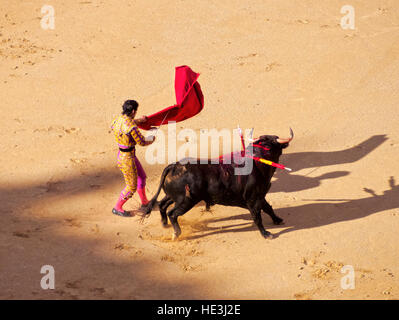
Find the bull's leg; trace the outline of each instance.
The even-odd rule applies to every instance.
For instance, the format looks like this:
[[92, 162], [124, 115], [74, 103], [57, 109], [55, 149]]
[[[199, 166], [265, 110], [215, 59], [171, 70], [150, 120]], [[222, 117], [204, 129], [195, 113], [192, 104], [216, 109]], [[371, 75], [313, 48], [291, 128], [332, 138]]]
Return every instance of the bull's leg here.
[[264, 238], [268, 239], [272, 239], [273, 237], [271, 233], [265, 230], [265, 229], [262, 222], [261, 211], [261, 206], [259, 202], [258, 202], [253, 205], [250, 205], [248, 206], [250, 210], [252, 218], [253, 218], [254, 222], [258, 228]]
[[173, 203], [173, 201], [169, 196], [165, 196], [160, 202], [159, 206], [161, 217], [162, 223], [164, 227], [166, 227], [168, 223], [166, 211], [169, 206]]
[[180, 235], [181, 234], [181, 230], [179, 225], [177, 219], [180, 208], [178, 206], [176, 209], [176, 204], [174, 208], [173, 208], [167, 213], [173, 227], [174, 231], [172, 238], [173, 240], [177, 239]]
[[262, 210], [270, 216], [273, 221], [273, 222], [275, 225], [279, 225], [284, 224], [283, 219], [275, 215], [274, 211], [271, 205], [265, 200], [264, 201], [262, 206]]
[[172, 239], [175, 240], [180, 236], [181, 232], [181, 230], [177, 220], [179, 215], [180, 216], [182, 215], [191, 209], [197, 202], [195, 202], [191, 199], [187, 197], [185, 197], [183, 201], [177, 202], [174, 207], [170, 210], [169, 210], [167, 214], [172, 225], [174, 229], [174, 233], [173, 234]]

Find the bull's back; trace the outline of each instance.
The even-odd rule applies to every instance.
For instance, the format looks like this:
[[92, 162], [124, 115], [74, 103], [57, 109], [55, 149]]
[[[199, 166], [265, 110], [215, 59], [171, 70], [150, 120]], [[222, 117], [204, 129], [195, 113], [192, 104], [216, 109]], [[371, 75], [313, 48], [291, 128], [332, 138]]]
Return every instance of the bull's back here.
[[238, 206], [245, 207], [245, 202], [242, 196], [246, 177], [234, 175], [234, 169], [232, 166], [220, 164], [202, 164], [198, 163], [194, 164], [187, 163], [187, 164], [176, 163], [173, 168], [166, 177], [163, 189], [166, 194], [176, 201], [185, 196], [191, 197], [195, 202], [204, 201], [211, 205], [216, 204], [231, 206]]

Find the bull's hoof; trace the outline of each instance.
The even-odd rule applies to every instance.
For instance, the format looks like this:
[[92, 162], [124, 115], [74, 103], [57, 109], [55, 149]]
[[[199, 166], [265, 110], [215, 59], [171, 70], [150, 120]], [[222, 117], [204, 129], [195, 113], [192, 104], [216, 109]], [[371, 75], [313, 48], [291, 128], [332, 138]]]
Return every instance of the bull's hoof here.
[[172, 241], [176, 241], [178, 238], [178, 237], [174, 232], [172, 235]]
[[163, 228], [167, 228], [171, 225], [168, 225], [168, 222], [166, 222], [162, 221], [162, 226]]
[[181, 232], [177, 233], [175, 231], [172, 235], [172, 240], [174, 241], [178, 240], [179, 236], [180, 236]]
[[265, 239], [269, 239], [269, 240], [273, 239], [273, 235], [269, 232], [268, 231], [264, 231], [263, 233], [262, 231], [262, 234]]
[[272, 222], [276, 225], [284, 225], [285, 224], [283, 219], [279, 218], [277, 219], [276, 219]]

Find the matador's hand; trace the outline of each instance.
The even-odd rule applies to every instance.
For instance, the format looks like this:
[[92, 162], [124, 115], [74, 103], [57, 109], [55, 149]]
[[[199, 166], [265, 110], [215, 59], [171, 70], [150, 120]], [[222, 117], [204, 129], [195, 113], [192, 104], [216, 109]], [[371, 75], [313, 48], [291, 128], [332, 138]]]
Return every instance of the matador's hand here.
[[155, 136], [153, 135], [149, 135], [151, 136], [146, 137], [146, 141], [153, 143], [155, 140]]
[[140, 118], [136, 119], [135, 120], [136, 124], [141, 124], [145, 123], [148, 119], [147, 116], [141, 116]]

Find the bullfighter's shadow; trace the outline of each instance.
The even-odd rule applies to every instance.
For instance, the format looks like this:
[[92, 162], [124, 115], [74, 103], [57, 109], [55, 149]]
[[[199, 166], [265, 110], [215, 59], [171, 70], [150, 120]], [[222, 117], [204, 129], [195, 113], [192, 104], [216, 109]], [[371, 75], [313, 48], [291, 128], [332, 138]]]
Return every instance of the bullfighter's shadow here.
[[[275, 226], [271, 224], [271, 220], [267, 215], [263, 215], [263, 222], [267, 230], [277, 227], [285, 229], [276, 233], [272, 232], [274, 237], [297, 230], [314, 228], [340, 222], [348, 221], [363, 218], [369, 215], [391, 209], [399, 208], [399, 186], [395, 181], [394, 177], [390, 177], [388, 181], [390, 188], [378, 196], [373, 189], [364, 188], [363, 190], [371, 196], [352, 200], [334, 200], [314, 199], [313, 201], [321, 202], [290, 207], [276, 209], [275, 213], [285, 221], [284, 225]], [[195, 239], [215, 234], [252, 231], [257, 232], [257, 227], [252, 223], [252, 219], [249, 213], [216, 219], [210, 218], [203, 221], [203, 226], [201, 230], [185, 237], [187, 239]], [[234, 220], [246, 220], [249, 222], [234, 224], [223, 227], [210, 227], [209, 224]]]

